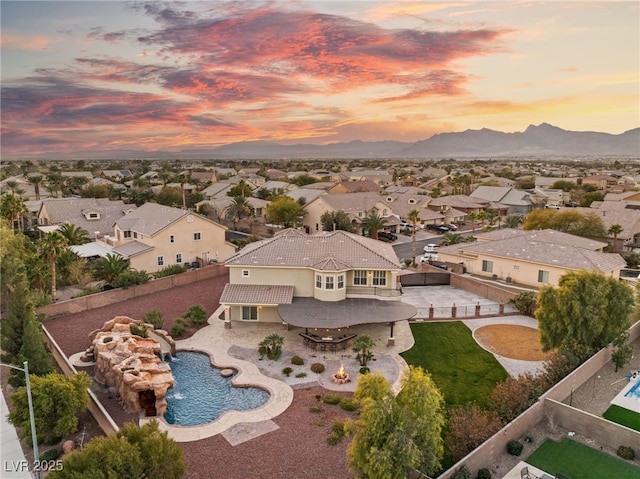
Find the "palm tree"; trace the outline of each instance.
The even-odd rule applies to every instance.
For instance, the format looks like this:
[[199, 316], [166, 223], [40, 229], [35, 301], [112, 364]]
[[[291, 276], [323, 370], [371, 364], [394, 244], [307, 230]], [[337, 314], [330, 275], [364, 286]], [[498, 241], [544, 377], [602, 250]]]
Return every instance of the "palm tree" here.
[[58, 230], [66, 240], [68, 246], [75, 245], [80, 245], [85, 244], [91, 241], [88, 231], [83, 228], [69, 223], [64, 223]]
[[508, 215], [505, 219], [505, 227], [514, 229], [516, 228], [524, 222], [524, 217], [521, 215], [515, 214], [511, 214], [513, 215]]
[[46, 257], [50, 264], [51, 270], [51, 292], [53, 301], [55, 301], [57, 297], [56, 282], [56, 262], [58, 257], [67, 246], [66, 238], [58, 231], [54, 231], [46, 234], [40, 242], [41, 251]]
[[180, 184], [180, 188], [182, 197], [182, 203], [183, 209], [186, 209], [186, 200], [185, 183], [186, 185], [188, 179], [186, 175], [182, 173], [178, 175], [177, 174], [176, 181]]
[[623, 227], [619, 224], [615, 224], [611, 225], [607, 231], [608, 235], [613, 235], [613, 250], [615, 253], [618, 249], [617, 240], [618, 234], [619, 234], [623, 231]]
[[374, 340], [367, 335], [359, 335], [354, 341], [352, 347], [353, 350], [356, 354], [356, 358], [360, 363], [360, 367], [367, 367], [367, 362], [373, 358], [372, 350], [375, 344]]
[[249, 204], [248, 199], [244, 196], [234, 196], [231, 203], [225, 208], [225, 215], [226, 219], [233, 221], [234, 225], [234, 229], [236, 229], [236, 225], [239, 220], [243, 218], [248, 216], [251, 212], [251, 208]]
[[94, 266], [94, 274], [97, 279], [104, 280], [106, 283], [111, 284], [115, 281], [120, 274], [128, 270], [129, 266], [128, 262], [120, 255], [110, 253], [105, 256], [97, 260]]
[[368, 230], [369, 234], [372, 239], [378, 239], [378, 231], [383, 230], [387, 223], [387, 220], [379, 215], [374, 209], [367, 217], [363, 220], [362, 225], [363, 230]]
[[34, 187], [35, 194], [37, 202], [39, 199], [40, 201], [40, 187], [44, 179], [42, 175], [33, 175], [28, 178], [29, 183], [31, 183]]
[[420, 220], [420, 211], [414, 209], [409, 212], [406, 219], [412, 223], [412, 265], [416, 266], [415, 265], [416, 251], [416, 234], [417, 224]]
[[461, 243], [464, 241], [464, 237], [461, 235], [457, 233], [448, 232], [443, 235], [444, 244], [447, 245], [452, 245]]
[[475, 230], [476, 220], [477, 222], [480, 218], [479, 217], [479, 213], [477, 212], [472, 212], [467, 215], [467, 219], [471, 221], [472, 230], [472, 234], [475, 234]]

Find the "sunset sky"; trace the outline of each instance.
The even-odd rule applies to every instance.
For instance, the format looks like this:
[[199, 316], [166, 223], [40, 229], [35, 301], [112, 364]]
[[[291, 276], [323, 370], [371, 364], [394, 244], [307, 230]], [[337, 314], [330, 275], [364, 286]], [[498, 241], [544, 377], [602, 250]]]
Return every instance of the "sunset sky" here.
[[97, 151], [170, 151], [210, 148], [238, 141], [267, 140], [282, 143], [327, 143], [355, 140], [419, 141], [439, 132], [486, 128], [507, 132], [522, 131], [530, 124], [549, 123], [568, 130], [620, 133], [640, 126], [640, 14], [638, 2], [562, 2], [476, 1], [443, 3], [420, 1], [258, 1], [250, 0], [182, 2], [1, 1], [2, 52], [1, 153], [4, 158], [31, 157], [53, 152], [90, 156]]

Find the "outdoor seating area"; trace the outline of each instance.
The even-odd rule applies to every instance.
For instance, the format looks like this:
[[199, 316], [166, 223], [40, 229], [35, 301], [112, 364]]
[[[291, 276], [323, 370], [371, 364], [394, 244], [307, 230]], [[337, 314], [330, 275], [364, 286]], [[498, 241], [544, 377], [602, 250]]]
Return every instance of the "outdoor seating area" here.
[[548, 474], [543, 472], [538, 475], [531, 472], [528, 466], [526, 466], [521, 468], [520, 473], [520, 478], [523, 479], [571, 479], [563, 474], [558, 473], [554, 477]]
[[329, 336], [320, 336], [316, 334], [306, 333], [299, 333], [303, 339], [303, 343], [305, 347], [312, 349], [315, 351], [326, 352], [332, 352], [343, 351], [349, 348], [357, 334], [344, 334], [337, 337]]

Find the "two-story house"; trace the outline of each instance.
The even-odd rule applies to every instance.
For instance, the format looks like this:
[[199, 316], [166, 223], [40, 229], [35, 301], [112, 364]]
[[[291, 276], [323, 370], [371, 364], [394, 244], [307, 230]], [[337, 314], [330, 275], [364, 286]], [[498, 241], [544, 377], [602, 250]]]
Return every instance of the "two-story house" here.
[[361, 225], [362, 221], [373, 211], [383, 217], [388, 219], [388, 224], [391, 225], [395, 219], [392, 216], [394, 212], [391, 206], [384, 203], [382, 196], [376, 193], [368, 192], [359, 192], [355, 193], [331, 194], [320, 195], [316, 199], [311, 201], [306, 205], [305, 210], [304, 224], [307, 231], [313, 232], [322, 231], [321, 217], [326, 212], [331, 212], [344, 211], [349, 217], [353, 225], [357, 232], [362, 232]]
[[152, 203], [146, 203], [130, 213], [117, 220], [113, 228], [113, 237], [101, 238], [111, 248], [113, 252], [127, 258], [133, 269], [154, 273], [167, 266], [178, 264], [204, 264], [214, 261], [222, 262], [235, 253], [235, 246], [225, 241], [225, 227], [193, 212]]
[[392, 323], [413, 317], [417, 312], [415, 307], [402, 302], [397, 276], [400, 271], [399, 261], [391, 245], [344, 231], [327, 232], [309, 235], [298, 230], [287, 229], [272, 238], [249, 244], [225, 263], [229, 270], [229, 280], [219, 301], [225, 308], [225, 320], [231, 323], [235, 321], [250, 321], [286, 324], [293, 327], [334, 329], [361, 324], [378, 323]]

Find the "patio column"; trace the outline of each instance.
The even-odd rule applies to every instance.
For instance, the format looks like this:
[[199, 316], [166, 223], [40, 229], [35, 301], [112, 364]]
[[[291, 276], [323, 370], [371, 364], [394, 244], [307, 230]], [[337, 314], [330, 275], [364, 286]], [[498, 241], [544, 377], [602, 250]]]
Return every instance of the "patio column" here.
[[393, 335], [394, 327], [394, 322], [390, 322], [390, 335], [388, 339], [388, 346], [391, 346], [395, 345], [395, 339]]

